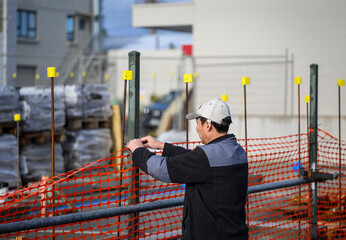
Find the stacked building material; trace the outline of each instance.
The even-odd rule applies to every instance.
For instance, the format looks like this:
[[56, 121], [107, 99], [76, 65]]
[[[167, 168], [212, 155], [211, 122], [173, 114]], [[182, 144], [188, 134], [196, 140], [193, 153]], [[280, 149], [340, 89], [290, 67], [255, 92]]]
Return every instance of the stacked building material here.
[[68, 85], [64, 86], [64, 91], [66, 107], [66, 118], [101, 118], [105, 119], [111, 117], [112, 113], [109, 101], [110, 100], [110, 96], [108, 92], [108, 86], [104, 84], [88, 84], [84, 85]]
[[8, 86], [0, 86], [0, 123], [7, 122], [13, 122], [13, 115], [19, 113], [19, 97], [18, 93], [14, 87]]
[[83, 117], [83, 105], [84, 101], [83, 90], [83, 85], [67, 85], [63, 86], [57, 86], [56, 91], [62, 94], [64, 94], [66, 113], [66, 118], [71, 117]]
[[[20, 89], [20, 101], [22, 117], [23, 122], [22, 127], [23, 132], [31, 132], [47, 130], [51, 130], [51, 92], [50, 88], [45, 88], [25, 87]], [[54, 97], [54, 125], [55, 129], [60, 129], [64, 127], [65, 123], [65, 111], [64, 96], [61, 94], [55, 92]]]
[[105, 157], [109, 155], [112, 144], [110, 129], [106, 128], [99, 128], [97, 129], [82, 129], [75, 131], [67, 131], [67, 141], [63, 143], [64, 154], [65, 162], [65, 167], [69, 170], [80, 167], [94, 161]]
[[84, 117], [106, 118], [109, 118], [112, 114], [111, 108], [110, 105], [110, 96], [108, 90], [108, 86], [104, 84], [86, 84], [88, 85], [84, 85], [83, 91], [85, 100], [86, 100], [84, 104]]
[[[25, 182], [28, 182], [40, 180], [42, 176], [51, 176], [52, 168], [52, 154], [51, 143], [46, 143], [42, 144], [31, 144], [24, 146], [21, 150], [21, 156], [25, 158], [27, 165], [28, 169], [28, 173], [24, 175]], [[62, 148], [61, 143], [55, 143], [54, 146], [55, 152], [54, 150], [55, 156], [54, 160], [55, 164], [55, 175], [61, 174], [65, 171], [64, 164], [63, 152]]]
[[68, 170], [74, 169], [109, 155], [112, 144], [110, 129], [110, 118], [112, 113], [109, 101], [110, 96], [108, 92], [108, 86], [104, 84], [88, 84], [84, 85], [73, 85], [65, 86], [64, 90], [66, 107], [66, 116], [67, 120], [66, 127], [69, 130], [66, 132], [67, 140], [63, 145], [64, 150], [65, 166]]
[[2, 183], [6, 183], [8, 187], [13, 188], [17, 186], [18, 176], [17, 163], [17, 159], [18, 147], [17, 140], [15, 136], [10, 134], [4, 134], [0, 136], [0, 166], [1, 164], [0, 171], [0, 182]]

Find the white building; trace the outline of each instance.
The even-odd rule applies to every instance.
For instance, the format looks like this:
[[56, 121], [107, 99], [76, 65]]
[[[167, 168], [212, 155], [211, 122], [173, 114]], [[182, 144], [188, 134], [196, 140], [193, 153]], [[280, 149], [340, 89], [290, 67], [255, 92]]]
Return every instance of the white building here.
[[[306, 105], [304, 101], [304, 96], [309, 94], [310, 64], [315, 63], [319, 65], [319, 127], [338, 137], [338, 94], [337, 79], [346, 78], [346, 17], [344, 13], [346, 7], [346, 1], [342, 0], [279, 0], [218, 0], [214, 1], [200, 0], [194, 0], [193, 2], [177, 3], [169, 3], [141, 4], [133, 6], [133, 26], [158, 29], [169, 29], [178, 31], [191, 32], [193, 36], [193, 54], [195, 61], [195, 71], [200, 75], [194, 84], [194, 99], [191, 108], [195, 109], [205, 100], [213, 98], [220, 98], [223, 93], [229, 95], [229, 104], [231, 108], [234, 124], [231, 130], [240, 138], [244, 138], [244, 99], [241, 77], [251, 77], [251, 83], [247, 89], [248, 137], [273, 137], [297, 133], [298, 124], [297, 120], [298, 104], [297, 87], [294, 83], [294, 76], [302, 76], [301, 95], [301, 131], [306, 132]], [[346, 108], [342, 105], [342, 126], [346, 127]], [[341, 104], [346, 102], [346, 87], [342, 87], [341, 92]], [[194, 139], [199, 138], [194, 132], [195, 123], [190, 122], [190, 131]]]

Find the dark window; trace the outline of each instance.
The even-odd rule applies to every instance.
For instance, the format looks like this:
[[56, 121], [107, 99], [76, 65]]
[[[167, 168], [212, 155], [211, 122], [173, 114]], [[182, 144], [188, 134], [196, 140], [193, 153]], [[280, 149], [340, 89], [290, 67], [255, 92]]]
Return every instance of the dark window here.
[[84, 30], [85, 28], [85, 20], [84, 19], [80, 19], [79, 22], [79, 28], [80, 30]]
[[17, 13], [17, 37], [34, 39], [35, 37], [36, 39], [36, 24], [37, 26], [36, 19], [36, 12], [32, 11], [22, 10], [18, 10]]
[[66, 22], [67, 39], [69, 41], [74, 41], [75, 30], [74, 21], [74, 16], [68, 16]]

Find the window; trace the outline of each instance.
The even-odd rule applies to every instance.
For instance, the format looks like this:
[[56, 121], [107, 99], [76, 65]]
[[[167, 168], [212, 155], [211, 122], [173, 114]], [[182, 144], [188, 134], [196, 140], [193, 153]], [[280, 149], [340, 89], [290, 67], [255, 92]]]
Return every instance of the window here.
[[75, 16], [68, 16], [66, 22], [67, 39], [69, 41], [74, 41], [75, 30], [74, 17]]
[[79, 22], [79, 30], [84, 30], [85, 28], [85, 20], [84, 19], [80, 19]]
[[36, 19], [36, 11], [19, 10], [17, 12], [17, 37], [35, 39], [36, 37], [36, 24], [37, 26]]

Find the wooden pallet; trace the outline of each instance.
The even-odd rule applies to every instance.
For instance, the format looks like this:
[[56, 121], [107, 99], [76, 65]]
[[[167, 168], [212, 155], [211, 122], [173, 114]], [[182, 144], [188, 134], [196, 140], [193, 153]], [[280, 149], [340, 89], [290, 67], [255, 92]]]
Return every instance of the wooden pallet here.
[[[33, 143], [37, 144], [41, 144], [49, 142], [51, 142], [51, 131], [41, 131], [39, 132], [30, 132], [22, 133], [22, 135], [20, 137], [20, 145], [23, 146]], [[62, 142], [66, 141], [66, 134], [64, 130], [58, 130], [54, 132], [54, 141], [57, 142]]]
[[12, 134], [16, 135], [16, 123], [14, 122], [7, 122], [5, 123], [0, 123], [0, 135], [5, 134], [5, 133]]
[[106, 128], [110, 128], [111, 126], [111, 118], [106, 119], [96, 118], [69, 118], [68, 120], [67, 118], [66, 128], [69, 130], [89, 129]]

